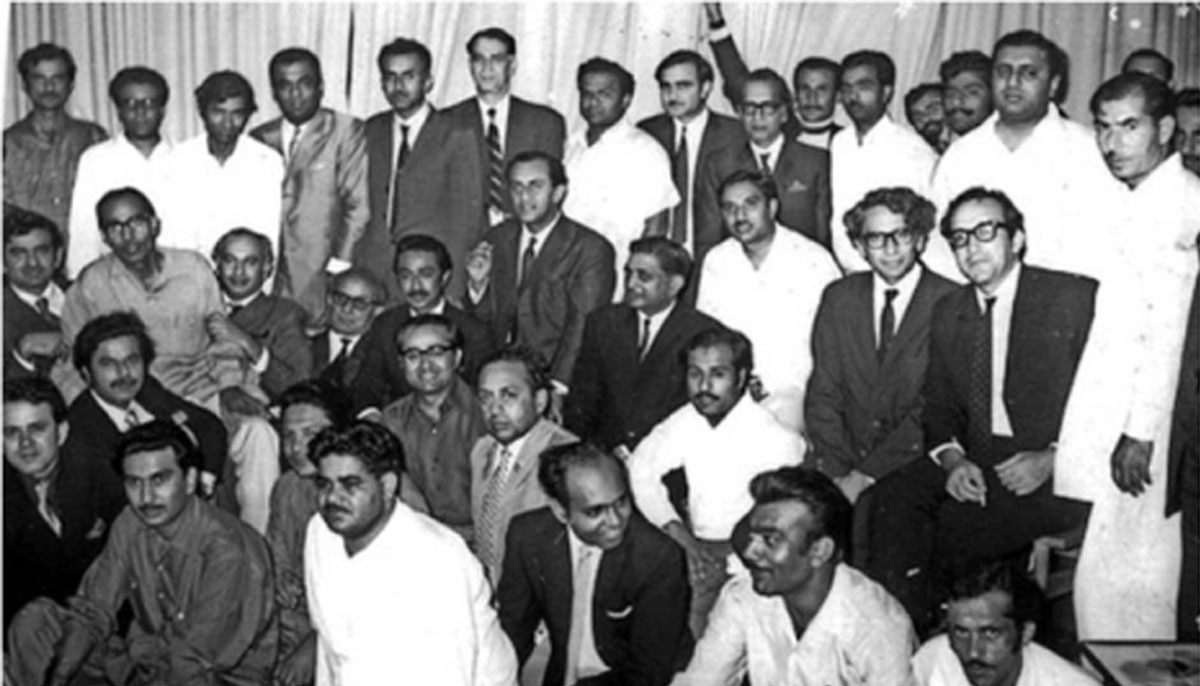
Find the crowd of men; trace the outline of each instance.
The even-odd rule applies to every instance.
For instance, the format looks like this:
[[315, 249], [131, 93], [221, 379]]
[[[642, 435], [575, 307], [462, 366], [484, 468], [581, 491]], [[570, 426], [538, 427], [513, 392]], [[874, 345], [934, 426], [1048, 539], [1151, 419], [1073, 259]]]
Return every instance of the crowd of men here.
[[[641, 684], [1096, 684], [1071, 658], [1074, 640], [1196, 640], [1200, 635], [1200, 385], [1197, 308], [1200, 291], [1200, 102], [1195, 88], [1175, 92], [1171, 60], [1140, 49], [1090, 96], [1090, 127], [1070, 120], [1059, 107], [1069, 60], [1056, 44], [1030, 29], [1004, 34], [990, 52], [958, 51], [903, 99], [910, 128], [889, 117], [896, 65], [881, 51], [803, 58], [788, 81], [775, 70], [746, 66], [716, 4], [707, 4], [713, 65], [695, 50], [673, 51], [656, 68], [663, 113], [632, 122], [633, 75], [599, 56], [578, 66], [581, 130], [568, 133], [562, 114], [511, 94], [518, 45], [503, 28], [483, 28], [466, 43], [476, 95], [442, 110], [428, 102], [433, 57], [422, 43], [399, 37], [378, 50], [379, 81], [390, 108], [365, 120], [324, 108], [321, 60], [303, 47], [280, 50], [266, 67], [281, 116], [247, 131], [257, 97], [242, 74], [216, 71], [194, 89], [204, 133], [174, 144], [160, 134], [171, 87], [148, 66], [122, 68], [108, 85], [120, 133], [66, 115], [77, 66], [65, 48], [43, 43], [23, 52], [17, 65], [32, 111], [4, 132], [4, 611], [6, 684]], [[1046, 550], [1075, 548], [1071, 620], [1048, 623]], [[708, 108], [718, 69], [737, 118]], [[852, 126], [833, 123], [839, 101]]]

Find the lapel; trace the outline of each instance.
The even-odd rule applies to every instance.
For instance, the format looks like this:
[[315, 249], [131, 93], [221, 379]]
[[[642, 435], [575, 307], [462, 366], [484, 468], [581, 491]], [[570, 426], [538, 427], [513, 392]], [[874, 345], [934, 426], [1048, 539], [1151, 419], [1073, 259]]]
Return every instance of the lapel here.
[[931, 273], [927, 268], [923, 268], [922, 274], [901, 320], [898, 325], [895, 336], [884, 361], [885, 366], [891, 362], [908, 344], [911, 339], [918, 335], [923, 328], [927, 328], [928, 322], [918, 322], [917, 319], [926, 319], [918, 312], [923, 312], [930, 308], [933, 303], [930, 302], [935, 296]]
[[551, 617], [560, 616], [564, 619], [563, 625], [569, 627], [570, 615], [573, 593], [573, 573], [566, 525], [555, 520], [556, 526], [552, 535], [548, 535], [539, 546], [543, 548], [539, 556], [543, 561], [543, 577], [548, 587], [547, 598], [548, 610], [547, 614]]
[[378, 218], [372, 216], [372, 221], [378, 221], [381, 226], [386, 216], [386, 201], [389, 191], [388, 186], [391, 174], [391, 165], [395, 162], [392, 156], [394, 113], [388, 110], [374, 117], [366, 129], [368, 154], [369, 178], [372, 182], [372, 197], [377, 199], [373, 204], [373, 214], [377, 209], [380, 214]]
[[321, 108], [308, 123], [299, 141], [295, 156], [289, 161], [287, 173], [289, 178], [300, 173], [312, 164], [312, 159], [324, 148], [326, 141], [333, 131], [334, 119], [333, 113]]
[[718, 128], [721, 122], [715, 112], [710, 111], [708, 121], [702, 135], [699, 153], [697, 157], [698, 165], [703, 162], [706, 156], [719, 147], [718, 136]]
[[327, 332], [323, 332], [312, 338], [313, 361], [317, 368], [324, 368], [331, 362], [330, 349]]
[[564, 257], [575, 237], [575, 226], [562, 214], [557, 224], [546, 238], [542, 247], [537, 253], [532, 266], [521, 289], [522, 294], [529, 292], [535, 283], [539, 283], [550, 270], [551, 266], [559, 263]]
[[[1056, 326], [1054, 322], [1035, 321], [1034, 318], [1039, 309], [1038, 302], [1037, 273], [1027, 265], [1022, 265], [1020, 276], [1016, 287], [1009, 329], [1007, 353], [1005, 361], [1004, 386], [1002, 396], [1007, 406], [1007, 399], [1012, 397], [1014, 387], [1020, 388], [1028, 385], [1025, 378], [1020, 376], [1021, 369], [1029, 369], [1028, 365], [1013, 364], [1014, 360], [1028, 359], [1039, 353], [1038, 348], [1047, 338], [1036, 339], [1025, 332], [1038, 331], [1048, 324], [1047, 328]], [[1010, 411], [1010, 423], [1013, 416]]]
[[511, 504], [515, 496], [522, 492], [524, 483], [536, 476], [540, 453], [548, 444], [553, 434], [553, 425], [547, 419], [540, 419], [530, 431], [529, 436], [516, 458], [516, 463], [507, 485], [507, 492], [502, 496], [507, 506]]
[[[620, 596], [618, 587], [629, 556], [632, 532], [632, 521], [627, 529], [625, 537], [621, 544], [613, 550], [605, 551], [601, 559], [594, 588], [592, 608], [593, 612], [593, 634], [599, 618], [606, 617], [606, 607], [610, 607], [610, 599]], [[600, 641], [598, 635], [595, 640]]]
[[282, 118], [277, 118], [265, 124], [259, 130], [258, 137], [260, 141], [282, 155], [283, 154], [282, 139]]
[[[681, 334], [682, 320], [683, 316], [680, 311], [683, 306], [681, 302], [677, 300], [673, 309], [660, 328], [644, 358], [640, 360], [638, 366], [645, 366], [652, 369], [658, 364], [670, 364], [670, 360], [657, 360], [667, 351], [673, 349], [674, 342]], [[640, 318], [636, 310], [631, 309], [633, 314], [630, 324], [634, 343], [634, 350], [636, 356], [636, 343], [640, 335], [638, 329]]]
[[781, 198], [789, 192], [787, 185], [788, 181], [798, 177], [798, 168], [800, 161], [800, 153], [797, 143], [785, 134], [783, 143], [773, 172], [773, 176], [777, 183]]
[[[515, 152], [533, 148], [532, 133], [526, 120], [528, 112], [524, 101], [514, 96], [510, 96], [509, 111], [504, 138], [503, 152], [506, 163], [514, 156]], [[480, 140], [485, 142], [482, 148], [484, 169], [488, 169], [488, 163], [486, 147], [486, 139], [481, 132]], [[475, 119], [475, 127], [481, 131], [482, 123], [478, 115]]]
[[3, 285], [4, 291], [4, 306], [6, 314], [20, 312], [24, 312], [30, 317], [40, 322], [58, 329], [61, 327], [61, 323], [60, 318], [52, 313], [43, 316], [36, 308], [31, 306], [19, 297], [14, 291], [10, 284], [6, 283]]
[[409, 166], [409, 171], [412, 171], [414, 163], [437, 154], [436, 148], [443, 142], [440, 133], [444, 125], [443, 120], [447, 115], [430, 105], [430, 112], [425, 123], [421, 128], [416, 140], [411, 142], [411, 153], [406, 162]]
[[877, 353], [878, 344], [875, 331], [873, 276], [872, 272], [866, 272], [863, 277], [850, 282], [854, 285], [851, 296], [845, 304], [845, 316], [849, 328], [848, 337], [851, 342], [862, 369], [872, 370], [874, 377], [878, 372], [880, 365]]

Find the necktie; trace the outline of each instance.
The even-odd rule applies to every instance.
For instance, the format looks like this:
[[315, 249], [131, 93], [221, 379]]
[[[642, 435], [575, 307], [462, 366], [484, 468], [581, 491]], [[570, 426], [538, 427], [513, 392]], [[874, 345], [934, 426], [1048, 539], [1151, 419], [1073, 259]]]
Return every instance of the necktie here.
[[350, 348], [352, 341], [350, 337], [341, 337], [340, 340], [342, 345], [332, 363], [339, 363], [344, 361], [348, 357]]
[[770, 164], [770, 157], [769, 153], [760, 153], [759, 158], [762, 172], [769, 177], [773, 173]]
[[639, 361], [643, 359], [648, 351], [650, 342], [650, 317], [642, 317], [643, 327], [642, 325], [638, 343], [638, 357]]
[[302, 129], [301, 127], [296, 127], [288, 146], [286, 163], [290, 164], [294, 158], [296, 153], [301, 135]]
[[990, 296], [986, 301], [985, 312], [976, 320], [971, 344], [968, 392], [968, 441], [967, 450], [968, 456], [986, 448], [990, 442], [992, 434], [991, 420], [992, 372], [991, 348], [992, 328], [992, 315], [995, 298]]
[[124, 431], [128, 431], [140, 425], [140, 421], [136, 412], [131, 406], [126, 412], [124, 419]]
[[488, 124], [486, 134], [489, 167], [488, 172], [488, 192], [490, 205], [500, 212], [504, 212], [504, 173], [503, 152], [501, 147], [499, 131], [496, 121], [496, 108], [487, 108]]
[[400, 193], [399, 188], [403, 168], [410, 153], [409, 138], [409, 125], [400, 125], [401, 133], [401, 139], [392, 176], [392, 200], [389, 208], [390, 212], [388, 220], [389, 227], [394, 223], [398, 214]]
[[677, 243], [684, 244], [687, 238], [687, 229], [686, 222], [690, 188], [688, 168], [688, 150], [686, 126], [682, 126], [680, 132], [680, 138], [672, 159], [672, 179], [682, 201], [673, 209], [670, 238]]
[[37, 499], [37, 509], [39, 514], [56, 534], [61, 537], [62, 529], [61, 521], [58, 516], [50, 506], [49, 499], [49, 491], [50, 481], [47, 479], [35, 483], [34, 488]]
[[48, 298], [44, 297], [37, 298], [35, 303], [37, 311], [42, 318], [48, 319], [53, 316], [49, 308], [49, 303]]
[[493, 583], [497, 581], [499, 565], [501, 561], [496, 559], [500, 520], [499, 503], [506, 490], [508, 480], [511, 475], [513, 465], [515, 461], [512, 451], [505, 445], [498, 450], [491, 476], [486, 484], [480, 510], [479, 535], [476, 541], [478, 554], [486, 569], [490, 572]]
[[527, 279], [532, 268], [533, 263], [536, 257], [536, 252], [537, 236], [531, 236], [526, 248], [522, 253], [518, 286], [519, 289], [524, 288]]
[[895, 336], [895, 315], [893, 303], [898, 294], [898, 289], [890, 288], [885, 290], [885, 303], [881, 313], [880, 324], [879, 346], [877, 350], [878, 360], [882, 363]]
[[564, 686], [572, 686], [578, 679], [579, 665], [586, 625], [591, 622], [592, 616], [590, 600], [600, 557], [597, 550], [589, 546], [582, 546], [573, 571], [572, 581], [573, 593], [566, 667], [564, 674]]

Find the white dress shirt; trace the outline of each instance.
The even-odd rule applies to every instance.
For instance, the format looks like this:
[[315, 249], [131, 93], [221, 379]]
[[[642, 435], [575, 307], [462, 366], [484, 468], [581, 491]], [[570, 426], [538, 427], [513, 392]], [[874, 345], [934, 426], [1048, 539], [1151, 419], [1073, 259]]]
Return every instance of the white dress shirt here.
[[[487, 148], [488, 129], [493, 120], [497, 129], [498, 139], [502, 156], [507, 157], [507, 127], [509, 116], [511, 100], [511, 94], [506, 93], [495, 104], [487, 104], [477, 97], [476, 102], [479, 108], [481, 127], [485, 152]], [[504, 214], [489, 203], [487, 208], [489, 225], [494, 226], [502, 222], [505, 218]], [[485, 160], [485, 174], [489, 172], [489, 162]], [[488, 110], [494, 110], [494, 117], [488, 115]], [[486, 195], [489, 186], [485, 183], [484, 191]]]
[[921, 264], [917, 263], [910, 271], [895, 284], [887, 284], [877, 273], [873, 274], [873, 324], [877, 349], [881, 338], [880, 326], [882, 313], [886, 303], [886, 290], [895, 289], [897, 293], [892, 302], [894, 317], [894, 333], [898, 333], [908, 306], [922, 277], [923, 271]]
[[342, 537], [330, 530], [320, 515], [313, 516], [306, 531], [304, 568], [308, 607], [318, 638], [316, 681], [317, 686], [374, 686], [392, 683], [436, 684], [440, 686], [515, 686], [518, 669], [515, 653], [490, 602], [492, 593], [479, 562], [471, 555], [461, 537], [439, 523], [397, 502], [389, 519], [373, 541], [352, 557], [347, 554]]
[[681, 519], [669, 501], [667, 490], [661, 479], [668, 471], [683, 467], [689, 487], [688, 508], [692, 531], [699, 538], [710, 540], [728, 540], [735, 524], [753, 505], [748, 488], [751, 479], [762, 471], [802, 463], [806, 448], [799, 436], [781, 426], [771, 414], [756, 403], [746, 393], [715, 428], [688, 402], [656, 426], [638, 445], [629, 461], [631, 489], [637, 505], [648, 521], [660, 527]]
[[[1100, 686], [1098, 682], [1078, 667], [1036, 643], [1030, 642], [1022, 648], [1022, 665], [1015, 686]], [[947, 635], [941, 634], [927, 641], [913, 657], [912, 664], [919, 686], [970, 686], [960, 660], [954, 652]]]
[[749, 145], [753, 158], [753, 162], [760, 171], [762, 170], [762, 159], [763, 155], [767, 155], [767, 163], [772, 174], [777, 167], [779, 158], [784, 142], [784, 136], [781, 134], [769, 145], [765, 148], [760, 147], [752, 142]]
[[917, 686], [909, 662], [917, 641], [908, 613], [884, 588], [848, 565], [838, 564], [827, 596], [799, 639], [782, 596], [758, 596], [748, 575], [738, 575], [727, 582], [711, 613], [707, 629], [696, 645], [695, 655], [685, 671], [675, 676], [671, 686], [725, 686], [739, 683], [748, 672], [751, 683], [778, 686]]
[[[834, 254], [845, 272], [868, 271], [870, 267], [854, 248], [847, 234], [843, 220], [844, 215], [870, 191], [882, 187], [908, 187], [921, 196], [928, 196], [930, 179], [937, 161], [937, 154], [919, 135], [885, 115], [867, 132], [860, 144], [855, 127], [848, 127], [835, 134], [830, 144], [830, 175], [832, 211], [831, 235]], [[958, 272], [951, 260], [949, 278], [957, 277]], [[942, 267], [927, 260], [926, 264], [935, 271], [943, 271]], [[932, 237], [927, 253], [935, 250], [936, 237]]]
[[597, 547], [587, 545], [577, 537], [571, 527], [567, 526], [570, 556], [572, 571], [578, 568], [580, 556], [586, 548], [594, 557], [589, 566], [591, 573], [588, 579], [583, 580], [572, 577], [572, 585], [587, 582], [586, 599], [584, 616], [577, 618], [571, 617], [571, 623], [580, 621], [583, 633], [578, 659], [576, 676], [580, 679], [601, 674], [610, 670], [599, 654], [595, 642], [593, 612], [595, 588], [599, 568], [603, 558], [604, 550]]
[[638, 327], [637, 332], [639, 344], [640, 343], [643, 330], [646, 329], [647, 322], [649, 323], [648, 334], [643, 352], [643, 355], [651, 349], [656, 338], [663, 325], [677, 304], [677, 301], [672, 301], [668, 307], [659, 312], [652, 315], [647, 315], [639, 311], [638, 314]]

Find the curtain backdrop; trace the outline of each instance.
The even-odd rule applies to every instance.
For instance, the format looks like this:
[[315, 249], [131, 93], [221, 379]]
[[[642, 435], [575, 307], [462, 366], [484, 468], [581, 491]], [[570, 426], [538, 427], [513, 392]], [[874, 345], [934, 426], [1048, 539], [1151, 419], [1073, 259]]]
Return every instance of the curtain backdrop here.
[[[638, 83], [630, 116], [635, 119], [660, 111], [653, 73], [658, 60], [676, 48], [694, 48], [709, 57], [703, 8], [697, 3], [556, 4], [536, 3], [259, 3], [91, 4], [13, 3], [9, 18], [4, 103], [5, 127], [18, 119], [28, 107], [15, 66], [19, 52], [41, 41], [60, 43], [73, 53], [80, 67], [70, 111], [116, 132], [117, 122], [106, 92], [108, 79], [122, 67], [143, 63], [163, 73], [173, 87], [164, 132], [177, 141], [201, 131], [192, 91], [209, 72], [228, 68], [242, 72], [255, 87], [259, 109], [252, 125], [279, 114], [270, 96], [266, 63], [274, 52], [289, 45], [307, 46], [321, 57], [325, 74], [325, 104], [364, 117], [387, 106], [379, 89], [375, 57], [380, 46], [401, 34], [424, 42], [434, 55], [432, 103], [444, 107], [472, 93], [464, 42], [477, 29], [494, 24], [509, 30], [518, 40], [518, 68], [513, 91], [525, 98], [549, 103], [565, 114], [572, 129], [581, 125], [574, 79], [577, 65], [594, 54], [614, 59], [633, 72]], [[1200, 6], [1196, 4], [1007, 4], [944, 4], [903, 2], [892, 4], [724, 4], [726, 19], [749, 65], [774, 67], [790, 81], [791, 69], [803, 56], [819, 54], [837, 59], [854, 49], [869, 48], [887, 51], [897, 63], [897, 82], [891, 115], [903, 121], [902, 95], [917, 83], [937, 80], [937, 64], [955, 50], [978, 49], [988, 52], [999, 35], [1018, 28], [1037, 29], [1061, 45], [1071, 57], [1070, 88], [1065, 108], [1074, 119], [1088, 122], [1087, 99], [1101, 80], [1116, 73], [1125, 54], [1139, 47], [1154, 47], [1175, 60], [1177, 87], [1200, 84]], [[721, 112], [731, 110], [716, 88], [709, 104]]]

